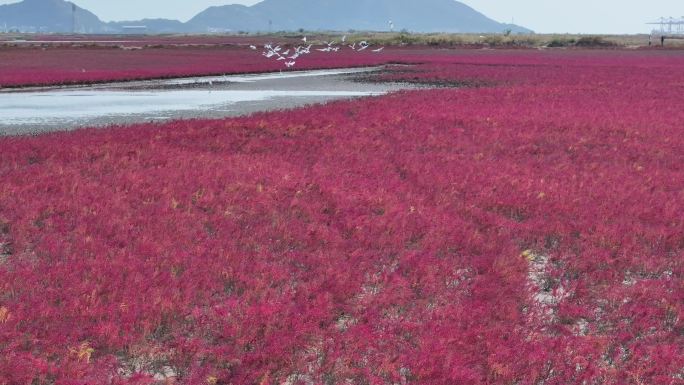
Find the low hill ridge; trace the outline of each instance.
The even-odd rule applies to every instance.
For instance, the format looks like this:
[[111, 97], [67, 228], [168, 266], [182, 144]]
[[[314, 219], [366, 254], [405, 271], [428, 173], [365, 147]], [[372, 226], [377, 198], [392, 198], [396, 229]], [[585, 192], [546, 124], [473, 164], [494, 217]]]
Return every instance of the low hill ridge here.
[[301, 29], [313, 31], [387, 31], [391, 29], [415, 32], [491, 33], [501, 33], [507, 30], [516, 33], [532, 32], [520, 26], [497, 22], [468, 6], [454, 0], [265, 0], [252, 6], [230, 5], [209, 7], [185, 23], [176, 20], [158, 19], [104, 23], [93, 13], [65, 0], [24, 0], [20, 2], [0, 6], [0, 28], [9, 31], [31, 32], [86, 33], [116, 33], [125, 32], [125, 26], [145, 26], [148, 33], [180, 33], [292, 31]]

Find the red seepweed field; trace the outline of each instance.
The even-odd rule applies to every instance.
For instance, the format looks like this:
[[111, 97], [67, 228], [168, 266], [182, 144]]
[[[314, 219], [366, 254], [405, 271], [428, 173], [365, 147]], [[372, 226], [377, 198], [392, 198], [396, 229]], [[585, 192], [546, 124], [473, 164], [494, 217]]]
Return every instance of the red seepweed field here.
[[[413, 67], [395, 66], [377, 76], [377, 81], [405, 81], [456, 86], [413, 91], [226, 120], [195, 120], [0, 139], [0, 384], [260, 384], [684, 384], [684, 63], [683, 51], [578, 50], [558, 51], [423, 51], [412, 53]], [[72, 77], [49, 74], [44, 82]], [[398, 55], [393, 50], [372, 60]]]
[[[44, 47], [0, 47], [0, 88], [11, 88], [23, 86], [44, 86], [97, 83], [121, 81], [214, 75], [270, 72], [287, 70], [282, 62], [264, 58], [261, 54], [262, 50], [251, 51], [244, 41], [240, 44], [213, 45], [201, 46], [195, 41], [155, 44], [154, 39], [136, 43], [121, 43], [114, 46], [103, 44], [90, 44], [84, 47], [73, 44], [63, 45], [48, 44]], [[388, 52], [374, 53], [369, 51], [361, 53], [343, 51], [334, 54], [315, 51], [300, 61], [292, 70], [304, 70], [374, 66], [397, 61], [412, 61], [411, 56], [420, 55], [421, 49], [388, 49]], [[284, 41], [288, 48], [303, 44]]]

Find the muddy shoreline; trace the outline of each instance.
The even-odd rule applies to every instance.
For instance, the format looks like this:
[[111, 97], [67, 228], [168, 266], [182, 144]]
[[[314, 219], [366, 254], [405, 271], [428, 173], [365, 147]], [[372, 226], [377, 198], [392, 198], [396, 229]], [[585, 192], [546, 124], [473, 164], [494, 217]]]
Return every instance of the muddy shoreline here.
[[384, 67], [369, 67], [349, 69], [283, 72], [262, 74], [197, 77], [85, 85], [50, 87], [31, 87], [16, 89], [4, 89], [0, 91], [0, 136], [35, 134], [47, 132], [71, 130], [80, 128], [198, 118], [220, 118], [245, 115], [257, 112], [287, 109], [342, 99], [382, 95], [394, 91], [417, 88], [411, 84], [371, 82], [372, 74], [382, 71]]

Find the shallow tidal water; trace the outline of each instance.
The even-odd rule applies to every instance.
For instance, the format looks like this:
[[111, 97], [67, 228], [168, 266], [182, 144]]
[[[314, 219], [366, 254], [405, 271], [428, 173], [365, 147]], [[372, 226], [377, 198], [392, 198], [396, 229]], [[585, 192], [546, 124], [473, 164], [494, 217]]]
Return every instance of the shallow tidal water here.
[[409, 87], [401, 84], [366, 83], [359, 81], [358, 74], [372, 71], [378, 68], [284, 72], [253, 75], [236, 75], [113, 83], [89, 86], [46, 87], [0, 90], [0, 135], [16, 135], [66, 130], [82, 127], [194, 118], [216, 118], [243, 115], [255, 112], [290, 108], [340, 99], [379, 95]]

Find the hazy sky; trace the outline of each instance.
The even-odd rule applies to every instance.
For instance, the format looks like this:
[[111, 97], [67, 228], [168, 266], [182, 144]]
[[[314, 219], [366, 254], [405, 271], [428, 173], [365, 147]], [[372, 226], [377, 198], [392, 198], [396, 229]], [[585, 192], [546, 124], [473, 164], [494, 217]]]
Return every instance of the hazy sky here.
[[[664, 16], [684, 17], [684, 0], [514, 0], [461, 0], [465, 3], [497, 21], [508, 22], [512, 21], [541, 33], [555, 32], [586, 33], [641, 33], [649, 31], [649, 27], [643, 23]], [[259, 2], [256, 0], [73, 0], [76, 4], [90, 10], [106, 21], [140, 19], [146, 17], [158, 17], [178, 19], [185, 21], [209, 6], [236, 3], [249, 5]], [[0, 4], [17, 2], [19, 0], [0, 0]]]

